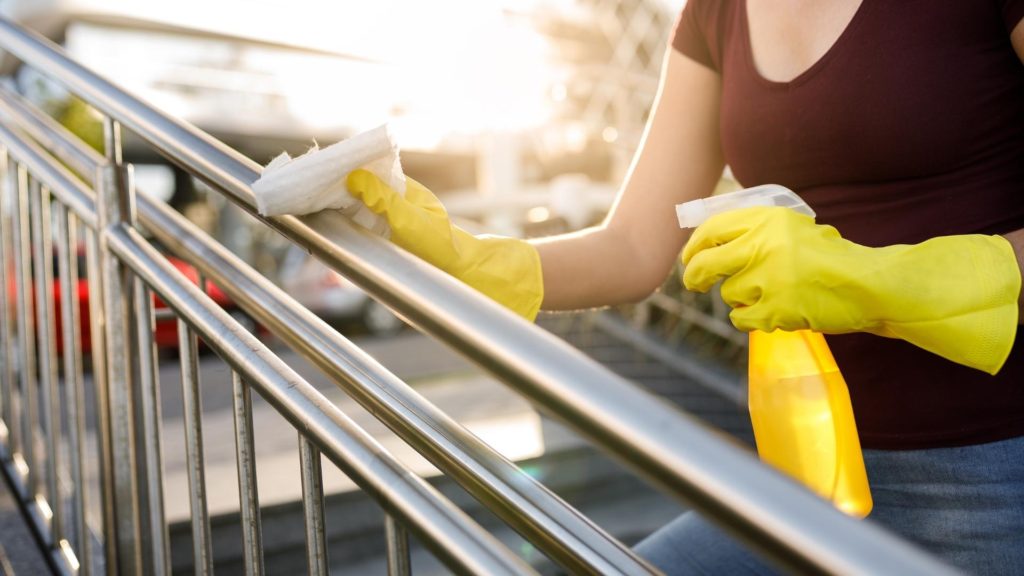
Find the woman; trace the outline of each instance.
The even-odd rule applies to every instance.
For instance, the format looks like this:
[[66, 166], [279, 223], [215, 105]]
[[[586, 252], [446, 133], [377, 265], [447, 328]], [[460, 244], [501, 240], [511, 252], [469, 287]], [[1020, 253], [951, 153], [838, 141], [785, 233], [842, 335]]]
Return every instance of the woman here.
[[[688, 288], [704, 290], [723, 278], [722, 293], [740, 330], [812, 328], [824, 332], [850, 387], [875, 505], [870, 518], [967, 571], [988, 574], [1024, 574], [1024, 344], [1019, 335], [1024, 234], [1024, 0], [953, 2], [858, 0], [691, 0], [683, 11], [665, 61], [659, 94], [644, 139], [613, 209], [602, 226], [534, 242], [469, 235], [451, 226], [435, 197], [414, 182], [404, 199], [362, 170], [348, 176], [349, 190], [388, 220], [395, 241], [530, 319], [540, 307], [555, 311], [641, 300], [661, 284], [690, 234], [677, 226], [673, 205], [710, 194], [727, 163], [744, 186], [776, 182], [797, 191], [818, 213], [817, 223], [782, 209], [755, 208], [714, 217], [698, 228], [683, 254]], [[668, 573], [770, 573], [770, 568], [697, 516], [689, 513], [639, 544], [638, 551]]]

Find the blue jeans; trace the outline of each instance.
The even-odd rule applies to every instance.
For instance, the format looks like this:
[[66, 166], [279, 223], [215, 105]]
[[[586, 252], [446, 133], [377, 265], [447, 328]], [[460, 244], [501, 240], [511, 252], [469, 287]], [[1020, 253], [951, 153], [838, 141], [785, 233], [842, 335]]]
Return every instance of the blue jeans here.
[[[1024, 437], [973, 446], [903, 451], [864, 450], [864, 455], [874, 503], [869, 519], [922, 547], [942, 560], [971, 574], [984, 575], [1024, 575]], [[753, 553], [694, 512], [684, 514], [637, 545], [636, 551], [668, 574], [703, 574], [717, 576], [773, 574], [777, 572]]]

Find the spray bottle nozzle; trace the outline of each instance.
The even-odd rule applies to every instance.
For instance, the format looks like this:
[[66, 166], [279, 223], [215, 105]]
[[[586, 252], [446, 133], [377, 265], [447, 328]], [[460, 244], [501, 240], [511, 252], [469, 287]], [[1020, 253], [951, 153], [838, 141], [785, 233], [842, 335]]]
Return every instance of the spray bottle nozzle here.
[[815, 213], [797, 194], [785, 187], [774, 184], [767, 184], [707, 198], [699, 199], [676, 205], [676, 213], [681, 228], [695, 228], [701, 224], [710, 217], [726, 211], [755, 206], [776, 206], [790, 208], [804, 214], [814, 217]]

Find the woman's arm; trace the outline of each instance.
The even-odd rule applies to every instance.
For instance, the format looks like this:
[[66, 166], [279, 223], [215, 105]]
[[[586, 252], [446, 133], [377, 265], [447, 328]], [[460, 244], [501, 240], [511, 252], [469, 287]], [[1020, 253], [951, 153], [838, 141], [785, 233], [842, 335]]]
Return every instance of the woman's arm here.
[[543, 309], [552, 310], [578, 309], [641, 300], [661, 285], [676, 259], [689, 232], [678, 228], [673, 205], [692, 199], [709, 195], [720, 177], [724, 166], [719, 142], [719, 112], [720, 78], [717, 73], [670, 48], [665, 59], [659, 91], [641, 144], [611, 212], [602, 224], [579, 232], [531, 241], [540, 252], [544, 287]]

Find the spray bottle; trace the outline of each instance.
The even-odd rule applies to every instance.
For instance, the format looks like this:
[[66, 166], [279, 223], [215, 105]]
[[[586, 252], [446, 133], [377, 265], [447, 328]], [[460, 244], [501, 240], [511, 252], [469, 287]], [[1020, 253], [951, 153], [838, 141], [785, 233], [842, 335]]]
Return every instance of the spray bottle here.
[[[756, 331], [749, 333], [748, 402], [757, 449], [761, 460], [795, 478], [848, 514], [862, 518], [871, 511], [872, 501], [847, 387], [823, 336], [809, 330], [790, 332], [776, 330], [770, 333]], [[725, 211], [752, 206], [782, 206], [814, 217], [815, 213], [792, 191], [779, 185], [765, 185], [677, 205], [676, 209], [681, 228], [694, 228], [711, 216]]]

